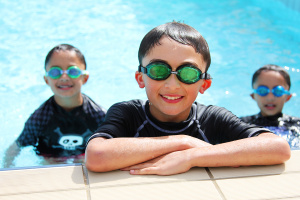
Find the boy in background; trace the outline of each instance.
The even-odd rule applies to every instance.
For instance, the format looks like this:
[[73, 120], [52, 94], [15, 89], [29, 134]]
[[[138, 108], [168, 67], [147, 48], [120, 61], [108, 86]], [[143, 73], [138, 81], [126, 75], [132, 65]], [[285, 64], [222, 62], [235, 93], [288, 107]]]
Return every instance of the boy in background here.
[[[31, 145], [35, 147], [36, 153], [42, 155], [46, 158], [49, 157], [48, 161], [55, 162], [57, 161], [62, 162], [69, 157], [74, 157], [75, 162], [81, 162], [84, 157], [85, 145], [88, 139], [97, 128], [104, 120], [106, 111], [100, 106], [93, 101], [86, 95], [81, 93], [81, 87], [87, 82], [89, 75], [86, 69], [86, 62], [84, 57], [80, 50], [71, 45], [65, 44], [61, 44], [54, 47], [48, 54], [45, 60], [45, 69], [46, 73], [44, 77], [46, 84], [50, 87], [54, 94], [33, 113], [26, 122], [23, 130], [21, 134], [13, 144], [7, 150], [4, 164], [5, 168], [11, 166], [14, 159], [20, 152], [20, 147]], [[53, 156], [59, 158], [52, 161]]]
[[195, 166], [202, 167], [236, 166], [251, 165], [270, 165], [282, 163], [290, 158], [290, 149], [288, 143], [282, 138], [269, 132], [269, 130], [241, 122], [240, 119], [225, 109], [215, 106], [205, 106], [194, 101], [199, 93], [203, 94], [211, 85], [211, 76], [207, 73], [211, 60], [208, 45], [200, 33], [193, 28], [183, 23], [171, 22], [159, 26], [151, 30], [143, 39], [140, 45], [138, 57], [140, 62], [139, 69], [135, 74], [135, 78], [140, 88], [145, 88], [148, 101], [134, 100], [115, 104], [108, 110], [105, 120], [89, 140], [86, 150], [86, 166], [90, 171], [102, 172], [120, 169], [127, 170], [132, 174], [149, 174], [168, 175], [182, 173]]
[[253, 93], [250, 95], [254, 101], [255, 100], [260, 110], [258, 114], [250, 116], [241, 117], [241, 120], [245, 122], [258, 125], [267, 128], [276, 134], [286, 139], [290, 145], [291, 149], [300, 149], [300, 118], [295, 117], [287, 115], [282, 113], [283, 107], [286, 102], [289, 101], [292, 96], [289, 91], [291, 87], [290, 77], [287, 71], [283, 68], [277, 65], [269, 64], [258, 69], [253, 75], [252, 79], [252, 83]]

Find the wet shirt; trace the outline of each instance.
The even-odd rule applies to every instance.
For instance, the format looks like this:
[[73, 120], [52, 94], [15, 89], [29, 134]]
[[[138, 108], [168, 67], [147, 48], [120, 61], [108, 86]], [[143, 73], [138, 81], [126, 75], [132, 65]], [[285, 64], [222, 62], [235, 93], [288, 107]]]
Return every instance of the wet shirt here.
[[188, 135], [205, 141], [211, 144], [215, 144], [222, 143], [244, 138], [255, 136], [263, 132], [269, 132], [269, 130], [253, 125], [248, 124], [243, 122], [229, 111], [223, 108], [215, 106], [206, 106], [195, 102], [192, 106], [190, 114], [187, 120], [179, 123], [167, 122], [161, 122], [155, 119], [151, 114], [149, 110], [149, 101], [146, 102], [139, 100], [130, 101], [118, 103], [112, 106], [108, 111], [105, 120], [90, 139], [97, 137], [113, 138], [120, 137], [155, 137], [171, 135]]
[[88, 139], [104, 120], [106, 111], [94, 102], [87, 96], [83, 94], [83, 104], [69, 112], [66, 111], [56, 103], [53, 96], [40, 106], [30, 117], [25, 124], [25, 126], [21, 134], [18, 138], [16, 143], [20, 146], [26, 146], [30, 145], [34, 146], [38, 154], [41, 154], [61, 157], [82, 154], [85, 150], [85, 145]]
[[292, 150], [299, 149], [300, 149], [300, 118], [294, 117], [284, 114], [280, 113], [274, 116], [264, 117], [260, 113], [258, 114], [250, 116], [242, 117], [241, 116], [241, 120], [247, 123], [254, 124], [267, 128], [274, 133], [286, 139], [290, 146]]

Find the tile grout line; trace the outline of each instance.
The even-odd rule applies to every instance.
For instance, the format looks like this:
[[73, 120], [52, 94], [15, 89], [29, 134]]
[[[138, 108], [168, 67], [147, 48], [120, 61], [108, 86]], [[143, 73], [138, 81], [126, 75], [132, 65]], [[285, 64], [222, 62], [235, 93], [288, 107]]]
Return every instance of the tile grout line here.
[[86, 190], [87, 198], [87, 200], [91, 200], [90, 187], [89, 181], [88, 174], [87, 170], [84, 164], [84, 162], [82, 165], [83, 177]]
[[216, 181], [213, 176], [213, 175], [207, 166], [206, 168], [205, 166], [205, 169], [210, 178], [218, 192], [223, 200], [226, 200], [226, 198], [219, 186], [216, 182]]

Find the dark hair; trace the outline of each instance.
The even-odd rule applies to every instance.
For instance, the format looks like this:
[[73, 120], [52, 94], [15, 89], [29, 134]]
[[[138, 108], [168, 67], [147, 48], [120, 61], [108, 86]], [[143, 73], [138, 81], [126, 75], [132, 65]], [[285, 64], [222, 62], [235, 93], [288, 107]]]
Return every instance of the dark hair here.
[[49, 51], [46, 57], [45, 62], [45, 70], [46, 68], [46, 67], [50, 60], [52, 55], [53, 55], [54, 52], [65, 51], [75, 51], [75, 53], [76, 53], [78, 57], [84, 65], [86, 70], [87, 67], [86, 62], [84, 56], [79, 49], [71, 45], [67, 44], [60, 44], [56, 46]]
[[280, 73], [284, 78], [289, 87], [290, 90], [291, 84], [290, 77], [287, 71], [283, 68], [277, 65], [271, 64], [267, 64], [269, 65], [266, 65], [260, 68], [253, 74], [252, 81], [252, 88], [255, 82], [256, 82], [258, 77], [261, 73], [263, 71], [274, 71]]
[[154, 46], [159, 44], [159, 40], [164, 36], [166, 36], [182, 44], [189, 45], [194, 47], [195, 51], [203, 56], [203, 58], [206, 63], [206, 72], [211, 64], [211, 59], [208, 45], [206, 41], [199, 32], [192, 27], [183, 23], [175, 22], [170, 22], [156, 27], [146, 34], [141, 42], [138, 54], [139, 64], [142, 65], [142, 60], [149, 52]]

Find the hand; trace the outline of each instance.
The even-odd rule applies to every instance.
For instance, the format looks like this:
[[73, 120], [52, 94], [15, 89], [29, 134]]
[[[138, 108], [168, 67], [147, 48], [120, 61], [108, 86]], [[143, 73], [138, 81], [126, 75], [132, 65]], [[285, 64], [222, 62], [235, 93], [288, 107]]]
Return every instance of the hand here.
[[183, 150], [185, 151], [178, 151], [163, 155], [151, 160], [138, 164], [128, 167], [122, 169], [120, 170], [126, 171], [130, 171], [130, 174], [135, 175], [155, 174], [158, 175], [169, 175], [183, 173], [187, 171], [191, 168], [190, 162], [187, 150]]

